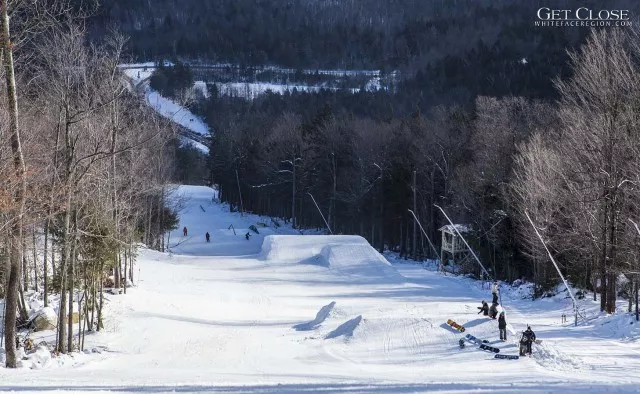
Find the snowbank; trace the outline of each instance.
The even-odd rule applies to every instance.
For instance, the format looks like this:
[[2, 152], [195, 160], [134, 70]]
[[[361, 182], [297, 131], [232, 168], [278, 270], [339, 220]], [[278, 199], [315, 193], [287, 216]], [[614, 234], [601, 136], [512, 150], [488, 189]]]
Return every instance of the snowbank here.
[[[40, 345], [32, 352], [25, 353], [24, 348], [18, 348], [18, 368], [27, 369], [50, 369], [71, 366], [77, 366], [85, 364], [89, 361], [105, 357], [101, 356], [104, 349], [96, 347], [80, 352], [74, 352], [67, 354], [57, 354], [53, 353], [45, 346]], [[0, 359], [6, 356], [3, 354]]]

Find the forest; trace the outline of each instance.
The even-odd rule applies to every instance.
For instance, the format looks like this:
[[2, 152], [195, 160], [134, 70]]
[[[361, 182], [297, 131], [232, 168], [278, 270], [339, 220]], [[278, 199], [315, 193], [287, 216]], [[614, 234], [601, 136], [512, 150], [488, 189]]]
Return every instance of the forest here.
[[26, 292], [36, 290], [44, 295], [43, 305], [58, 308], [55, 352], [64, 353], [83, 350], [85, 333], [102, 330], [105, 279], [113, 275], [116, 287], [126, 289], [132, 278], [137, 244], [141, 241], [157, 249], [164, 248], [163, 233], [177, 225], [175, 208], [167, 202], [168, 182], [173, 177], [176, 142], [173, 127], [159, 117], [125, 88], [117, 67], [122, 60], [126, 39], [115, 32], [90, 46], [83, 18], [71, 12], [68, 3], [54, 0], [33, 2], [4, 2], [0, 5], [2, 62], [0, 128], [3, 142], [0, 146], [0, 260], [0, 298], [5, 299], [4, 338], [7, 368], [18, 367], [16, 327], [24, 327], [28, 320]]

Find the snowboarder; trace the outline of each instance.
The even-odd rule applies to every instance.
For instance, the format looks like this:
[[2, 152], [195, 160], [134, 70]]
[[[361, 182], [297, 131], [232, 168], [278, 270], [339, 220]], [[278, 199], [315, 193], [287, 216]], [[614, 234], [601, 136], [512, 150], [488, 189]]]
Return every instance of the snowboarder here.
[[535, 333], [532, 331], [530, 325], [526, 328], [528, 329], [523, 332], [522, 337], [520, 341], [520, 353], [523, 357], [526, 354], [532, 355], [532, 344], [536, 339]]
[[187, 226], [183, 227], [183, 236], [187, 236], [187, 234], [188, 232], [186, 227]]
[[498, 312], [497, 308], [498, 304], [493, 302], [489, 310], [489, 317], [495, 320], [498, 313]]
[[504, 311], [501, 311], [498, 320], [498, 324], [500, 336], [501, 341], [506, 341], [507, 339], [506, 326], [506, 320]]
[[247, 232], [245, 235], [246, 240], [249, 240], [251, 235], [250, 232]]
[[210, 235], [208, 232], [205, 234], [206, 242], [210, 242]]
[[498, 303], [499, 293], [499, 288], [498, 283], [499, 282], [495, 281], [492, 287], [492, 295], [493, 299], [492, 302], [493, 304], [497, 304]]
[[484, 312], [484, 316], [488, 316], [489, 311], [489, 307], [486, 301], [484, 300], [482, 300], [482, 306], [477, 308], [480, 310], [478, 313], [479, 314]]

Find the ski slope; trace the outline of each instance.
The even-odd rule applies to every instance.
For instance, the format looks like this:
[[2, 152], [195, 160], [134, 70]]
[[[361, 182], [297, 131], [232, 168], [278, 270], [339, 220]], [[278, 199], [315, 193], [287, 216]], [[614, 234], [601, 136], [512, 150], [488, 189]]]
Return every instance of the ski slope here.
[[[149, 86], [149, 79], [152, 75], [155, 68], [155, 63], [141, 63], [137, 64], [123, 64], [119, 65], [123, 73], [130, 83], [132, 91], [141, 87], [145, 97], [146, 104], [155, 110], [158, 114], [183, 127], [195, 134], [205, 136], [209, 136], [209, 128], [205, 121], [201, 118], [182, 105], [170, 99], [163, 96]], [[186, 137], [180, 136], [181, 142], [192, 146], [206, 154], [209, 154], [209, 148], [200, 142]]]
[[[515, 290], [502, 294], [511, 326], [522, 331], [530, 323], [543, 343], [535, 348], [533, 357], [517, 360], [499, 360], [469, 344], [461, 350], [457, 342], [463, 335], [445, 325], [449, 317], [464, 325], [470, 334], [493, 343], [504, 354], [518, 354], [513, 334], [506, 343], [498, 341], [497, 322], [477, 314], [481, 299], [490, 299], [489, 290], [471, 279], [444, 275], [414, 264], [396, 262], [381, 255], [359, 236], [302, 235], [287, 227], [260, 227], [257, 223], [268, 223], [268, 218], [229, 212], [227, 206], [214, 202], [215, 191], [205, 187], [182, 187], [176, 192], [186, 198], [178, 229], [169, 235], [170, 254], [140, 249], [135, 286], [125, 295], [108, 295], [105, 332], [89, 337], [90, 346], [102, 346], [106, 351], [92, 356], [78, 355], [75, 363], [49, 365], [39, 369], [0, 370], [0, 391], [165, 392], [294, 393], [322, 392], [381, 393], [439, 392], [444, 393], [494, 392], [505, 393], [561, 392], [566, 393], [637, 392], [639, 388], [640, 346], [636, 343], [640, 329], [626, 315], [598, 316], [576, 328], [561, 322], [560, 316], [568, 311], [562, 296], [533, 302], [520, 298]], [[246, 240], [244, 236], [252, 224], [261, 232]], [[205, 241], [204, 232], [211, 233], [211, 243]], [[181, 233], [184, 226], [189, 229], [186, 237]]]

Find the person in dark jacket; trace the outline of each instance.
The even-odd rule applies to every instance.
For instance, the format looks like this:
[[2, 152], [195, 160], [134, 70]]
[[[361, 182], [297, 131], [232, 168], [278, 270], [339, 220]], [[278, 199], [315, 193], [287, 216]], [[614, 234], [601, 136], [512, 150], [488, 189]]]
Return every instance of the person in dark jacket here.
[[506, 341], [507, 339], [506, 326], [506, 320], [504, 311], [501, 311], [498, 320], [498, 324], [500, 336], [501, 341]]
[[184, 227], [183, 228], [183, 236], [187, 236], [187, 232], [188, 234], [186, 226]]
[[484, 316], [488, 316], [489, 308], [489, 307], [486, 301], [482, 300], [482, 306], [477, 308], [480, 310], [478, 313], [479, 314], [484, 312]]
[[489, 317], [495, 320], [498, 313], [497, 307], [498, 305], [497, 303], [493, 303], [490, 308], [489, 311]]
[[[526, 327], [528, 329], [523, 332], [523, 335], [521, 341], [521, 348], [524, 343], [526, 349], [524, 349], [530, 356], [532, 353], [532, 343], [536, 341], [536, 336], [534, 332], [532, 331], [530, 326]], [[521, 354], [522, 352], [523, 354], [522, 349], [521, 349]]]
[[210, 242], [210, 235], [208, 232], [205, 234], [206, 242]]

